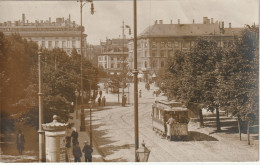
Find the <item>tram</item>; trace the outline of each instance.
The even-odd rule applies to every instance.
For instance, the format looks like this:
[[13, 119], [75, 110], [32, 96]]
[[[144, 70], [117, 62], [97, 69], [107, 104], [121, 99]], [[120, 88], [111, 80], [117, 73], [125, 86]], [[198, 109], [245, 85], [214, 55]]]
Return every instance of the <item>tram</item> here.
[[[152, 119], [152, 124], [153, 130], [163, 136], [170, 137], [170, 139], [178, 139], [185, 138], [188, 134], [188, 122], [189, 124], [188, 109], [180, 102], [178, 102], [174, 100], [169, 101], [167, 100], [162, 100], [160, 101], [155, 101], [155, 102], [152, 107], [152, 115], [151, 113]], [[172, 123], [169, 123], [169, 120], [171, 120], [174, 119]]]

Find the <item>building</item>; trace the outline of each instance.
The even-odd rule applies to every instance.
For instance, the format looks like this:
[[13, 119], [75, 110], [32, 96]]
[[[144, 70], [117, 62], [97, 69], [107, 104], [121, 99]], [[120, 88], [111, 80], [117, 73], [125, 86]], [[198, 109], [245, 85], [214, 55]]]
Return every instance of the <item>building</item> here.
[[[185, 51], [191, 50], [194, 45], [196, 40], [200, 37], [214, 37], [217, 41], [219, 46], [223, 46], [225, 44], [230, 44], [230, 41], [233, 41], [235, 37], [237, 37], [242, 29], [243, 28], [232, 28], [230, 22], [228, 28], [224, 28], [224, 22], [213, 21], [213, 18], [209, 19], [207, 17], [203, 17], [203, 23], [195, 24], [194, 19], [192, 24], [181, 24], [179, 19], [177, 24], [172, 24], [172, 20], [169, 24], [164, 24], [163, 20], [155, 21], [155, 24], [146, 28], [143, 32], [138, 35], [137, 48], [137, 56], [138, 64], [137, 64], [139, 72], [139, 78], [144, 78], [145, 80], [155, 78], [161, 68], [165, 67], [167, 62], [167, 58], [174, 55], [174, 52], [178, 50]], [[134, 65], [133, 59], [134, 53], [133, 39], [128, 43], [129, 51], [129, 67], [133, 69]]]
[[[6, 35], [10, 35], [13, 33], [18, 33], [24, 38], [36, 42], [40, 48], [52, 49], [55, 48], [61, 48], [65, 50], [69, 55], [71, 52], [74, 47], [80, 55], [81, 27], [74, 22], [76, 21], [71, 21], [70, 14], [68, 19], [60, 18], [56, 18], [55, 22], [50, 19], [45, 21], [41, 20], [42, 21], [35, 20], [34, 24], [25, 19], [25, 14], [22, 14], [22, 20], [14, 21], [15, 22], [7, 21], [9, 22], [0, 23], [0, 32], [2, 32]], [[86, 47], [86, 39], [87, 35], [83, 33], [83, 48], [82, 50], [84, 55], [86, 56], [86, 51], [84, 51]], [[83, 31], [84, 33], [84, 26]]]
[[127, 44], [129, 40], [127, 39], [106, 39], [106, 41], [104, 42], [100, 42], [101, 50], [101, 52], [99, 56], [98, 57], [98, 65], [99, 67], [103, 67], [103, 69], [107, 71], [108, 74], [112, 75], [117, 74], [121, 74], [124, 69], [125, 71], [127, 66], [128, 49]]

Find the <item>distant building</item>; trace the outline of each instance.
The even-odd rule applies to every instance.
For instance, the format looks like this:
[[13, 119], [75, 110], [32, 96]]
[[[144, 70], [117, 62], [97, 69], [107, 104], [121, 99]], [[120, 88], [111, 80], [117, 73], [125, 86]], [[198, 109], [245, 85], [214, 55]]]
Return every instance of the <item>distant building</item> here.
[[128, 62], [127, 61], [128, 53], [128, 49], [127, 44], [129, 40], [127, 39], [106, 39], [106, 41], [100, 43], [101, 47], [101, 52], [99, 56], [98, 57], [98, 65], [99, 67], [103, 67], [103, 69], [107, 71], [107, 73], [111, 75], [118, 74], [122, 73], [122, 71], [126, 66]]
[[[185, 51], [191, 50], [194, 45], [196, 40], [200, 37], [214, 37], [217, 41], [220, 46], [233, 42], [234, 38], [239, 35], [242, 28], [232, 28], [230, 22], [228, 28], [224, 28], [224, 22], [213, 22], [213, 18], [209, 19], [207, 17], [203, 17], [203, 24], [194, 24], [194, 20], [192, 24], [181, 24], [179, 19], [177, 24], [172, 24], [172, 20], [169, 24], [163, 24], [163, 20], [155, 21], [155, 24], [146, 28], [143, 32], [138, 35], [137, 47], [138, 69], [142, 74], [140, 78], [147, 80], [157, 76], [160, 69], [166, 66], [167, 61], [166, 61], [168, 57], [173, 56], [174, 52], [178, 50]], [[133, 39], [128, 43], [129, 51], [129, 67], [133, 69], [134, 65], [133, 58], [134, 54]]]
[[[24, 38], [28, 40], [32, 40], [38, 44], [39, 48], [53, 49], [54, 48], [61, 48], [65, 50], [69, 55], [71, 52], [74, 47], [80, 55], [80, 36], [81, 34], [80, 25], [75, 24], [75, 21], [71, 21], [70, 14], [68, 19], [60, 18], [56, 18], [56, 21], [52, 21], [51, 19], [44, 21], [43, 20], [39, 21], [37, 20], [33, 23], [28, 22], [25, 18], [25, 14], [22, 14], [22, 20], [17, 21], [13, 22], [9, 21], [8, 22], [0, 23], [0, 32], [2, 32], [6, 35], [9, 35], [13, 33], [18, 33]], [[83, 45], [82, 47], [83, 53], [86, 57], [86, 51], [84, 51], [86, 47], [86, 39], [87, 35], [83, 33]], [[84, 26], [83, 29], [84, 32]]]

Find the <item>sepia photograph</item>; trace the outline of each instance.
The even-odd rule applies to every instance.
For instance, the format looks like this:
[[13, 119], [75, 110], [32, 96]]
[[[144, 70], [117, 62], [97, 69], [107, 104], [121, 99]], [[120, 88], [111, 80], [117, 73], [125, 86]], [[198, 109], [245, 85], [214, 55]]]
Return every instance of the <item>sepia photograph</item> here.
[[184, 163], [246, 163], [259, 164], [259, 158], [259, 0], [30, 0], [0, 0], [0, 163], [39, 163], [43, 162], [56, 163], [92, 162], [97, 163], [128, 163], [141, 162], [173, 164]]

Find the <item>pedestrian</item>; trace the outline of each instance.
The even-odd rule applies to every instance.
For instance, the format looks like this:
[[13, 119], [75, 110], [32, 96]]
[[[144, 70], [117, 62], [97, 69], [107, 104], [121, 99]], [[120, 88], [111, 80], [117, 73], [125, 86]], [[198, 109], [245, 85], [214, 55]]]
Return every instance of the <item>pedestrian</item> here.
[[176, 122], [174, 118], [172, 116], [171, 114], [171, 116], [167, 122], [167, 140], [168, 138], [171, 142], [173, 134], [173, 129], [174, 125]]
[[99, 94], [101, 98], [102, 96], [102, 91], [100, 89]]
[[17, 142], [17, 148], [20, 155], [22, 155], [22, 151], [24, 150], [24, 146], [25, 140], [24, 135], [21, 130], [19, 130], [17, 135], [17, 139], [16, 144]]
[[101, 95], [98, 99], [98, 105], [101, 106]]
[[75, 127], [72, 128], [73, 130], [71, 134], [72, 140], [72, 144], [74, 145], [78, 143], [78, 133]]
[[82, 151], [85, 155], [85, 162], [92, 162], [92, 154], [93, 150], [91, 146], [87, 144], [89, 143], [86, 141], [85, 140], [83, 150]]
[[77, 143], [73, 146], [73, 150], [74, 160], [76, 162], [81, 162], [82, 153], [80, 148], [79, 143]]
[[139, 97], [141, 98], [142, 97], [141, 92], [141, 90], [139, 90]]
[[105, 106], [106, 102], [106, 100], [105, 96], [103, 96], [102, 101], [102, 106]]
[[66, 162], [70, 162], [70, 159], [72, 154], [71, 139], [71, 132], [72, 134], [71, 130], [71, 126], [69, 125], [66, 130], [65, 144], [66, 150]]

